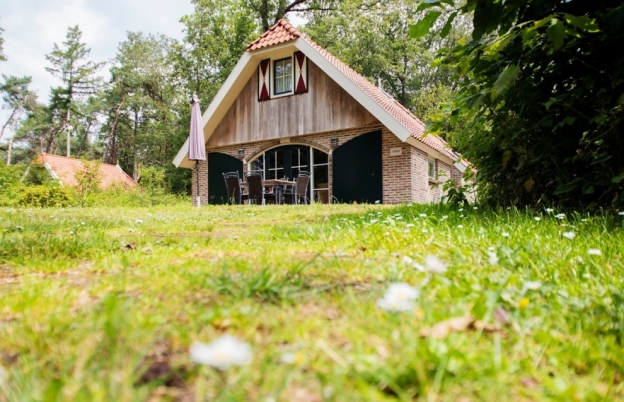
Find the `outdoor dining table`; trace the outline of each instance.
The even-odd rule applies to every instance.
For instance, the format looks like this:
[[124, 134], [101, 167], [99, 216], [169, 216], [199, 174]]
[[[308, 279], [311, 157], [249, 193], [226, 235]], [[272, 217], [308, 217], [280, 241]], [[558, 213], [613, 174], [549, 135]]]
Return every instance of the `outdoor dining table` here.
[[[285, 186], [294, 186], [297, 182], [284, 179], [264, 179], [263, 182], [265, 188], [272, 190], [275, 195], [275, 199], [277, 204], [282, 204], [283, 202], [282, 197]], [[245, 193], [247, 188], [247, 183], [244, 181], [240, 183]]]

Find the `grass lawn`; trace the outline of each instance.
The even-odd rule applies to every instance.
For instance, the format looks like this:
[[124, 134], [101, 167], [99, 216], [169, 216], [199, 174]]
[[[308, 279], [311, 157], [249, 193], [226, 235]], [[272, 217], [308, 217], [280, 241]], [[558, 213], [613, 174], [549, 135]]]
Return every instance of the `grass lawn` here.
[[[0, 209], [0, 401], [131, 401], [150, 400], [297, 401], [474, 400], [624, 400], [624, 216], [556, 216], [556, 212], [531, 213], [431, 206], [333, 205], [297, 206], [223, 206], [198, 209], [186, 206], [154, 208]], [[188, 351], [194, 342], [209, 343], [227, 333], [251, 345], [253, 361], [222, 372], [193, 362]], [[420, 292], [405, 312], [389, 312], [378, 305], [390, 283], [407, 282]], [[431, 254], [442, 260], [435, 273], [424, 260]]]

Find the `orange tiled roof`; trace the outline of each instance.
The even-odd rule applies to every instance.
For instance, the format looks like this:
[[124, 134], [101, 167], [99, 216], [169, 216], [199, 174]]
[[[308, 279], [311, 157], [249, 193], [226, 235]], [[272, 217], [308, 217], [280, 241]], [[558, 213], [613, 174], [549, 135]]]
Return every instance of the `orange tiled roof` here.
[[280, 19], [277, 23], [264, 33], [257, 39], [249, 44], [246, 51], [251, 51], [294, 40], [302, 36], [303, 35], [285, 19]]
[[392, 116], [411, 133], [411, 136], [456, 162], [460, 155], [450, 149], [447, 143], [442, 138], [432, 135], [424, 136], [425, 124], [400, 103], [389, 96], [378, 87], [341, 61], [325, 49], [301, 33], [286, 20], [281, 19], [273, 26], [247, 47], [247, 52], [301, 38], [307, 42], [349, 79]]
[[[76, 186], [77, 182], [75, 178], [75, 172], [82, 170], [84, 167], [83, 160], [45, 153], [42, 153], [37, 160], [42, 163], [47, 163], [62, 184], [66, 186]], [[121, 184], [127, 187], [134, 187], [137, 183], [116, 165], [106, 164], [100, 164], [101, 184], [101, 188], [105, 189], [114, 184]]]

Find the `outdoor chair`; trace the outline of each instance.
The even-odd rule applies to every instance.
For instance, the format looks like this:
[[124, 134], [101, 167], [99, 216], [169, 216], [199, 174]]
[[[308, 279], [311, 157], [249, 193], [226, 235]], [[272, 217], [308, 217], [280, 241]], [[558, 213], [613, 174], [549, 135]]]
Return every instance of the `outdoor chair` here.
[[295, 181], [295, 186], [287, 186], [283, 194], [284, 202], [291, 204], [307, 204], [308, 202], [307, 194], [308, 186], [310, 179], [310, 173], [305, 171], [300, 171], [298, 176]]
[[243, 194], [240, 179], [237, 171], [231, 172], [223, 173], [228, 195], [227, 202], [231, 204], [242, 204], [244, 200], [248, 200], [248, 194]]
[[275, 193], [271, 192], [266, 192], [263, 180], [263, 176], [261, 171], [250, 171], [245, 174], [248, 192], [247, 193], [250, 204], [252, 202], [264, 205], [266, 200], [271, 200], [275, 203], [276, 200]]

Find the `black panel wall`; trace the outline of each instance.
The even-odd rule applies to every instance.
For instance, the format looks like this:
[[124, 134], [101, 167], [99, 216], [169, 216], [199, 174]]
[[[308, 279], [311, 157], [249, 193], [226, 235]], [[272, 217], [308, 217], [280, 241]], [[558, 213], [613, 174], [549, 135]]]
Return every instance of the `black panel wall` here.
[[333, 195], [338, 202], [345, 203], [351, 203], [355, 201], [359, 203], [369, 203], [382, 202], [382, 143], [381, 130], [361, 135], [345, 143], [333, 151]]
[[237, 171], [242, 181], [243, 165], [241, 160], [226, 154], [214, 152], [207, 154], [208, 164], [208, 198], [209, 204], [225, 204], [227, 201], [227, 190], [223, 176], [223, 172], [230, 172]]

